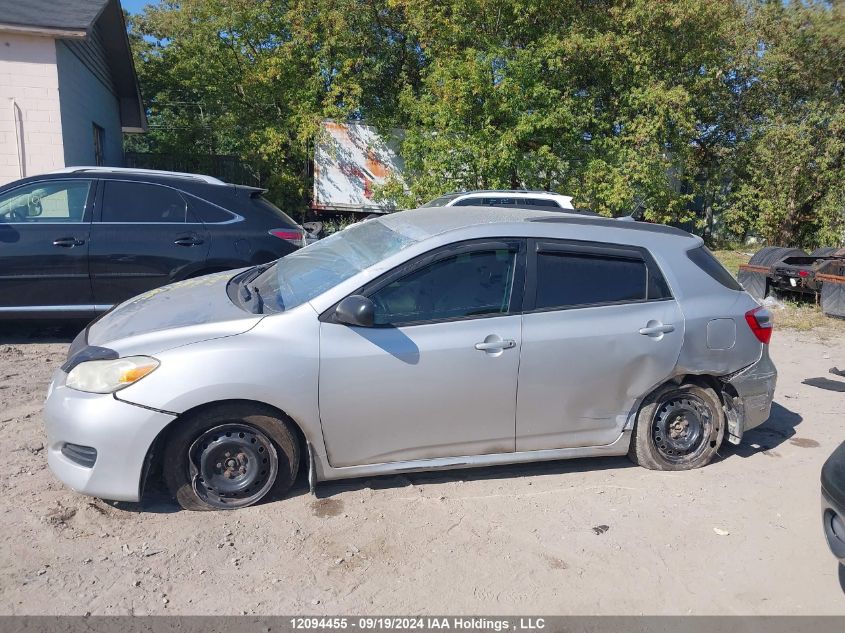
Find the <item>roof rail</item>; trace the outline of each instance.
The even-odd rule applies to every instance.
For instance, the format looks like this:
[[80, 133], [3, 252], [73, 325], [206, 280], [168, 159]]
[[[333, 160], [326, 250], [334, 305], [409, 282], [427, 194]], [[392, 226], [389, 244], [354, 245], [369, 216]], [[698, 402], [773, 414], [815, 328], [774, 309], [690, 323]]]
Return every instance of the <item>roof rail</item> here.
[[526, 218], [527, 222], [550, 223], [564, 223], [593, 226], [600, 226], [672, 235], [683, 237], [694, 238], [693, 234], [678, 228], [665, 225], [642, 222], [625, 218], [613, 218], [601, 216], [595, 217], [578, 217], [573, 214], [569, 215], [565, 213], [538, 217]]
[[198, 180], [209, 184], [218, 185], [226, 185], [227, 183], [217, 178], [206, 175], [181, 172], [146, 169], [98, 166], [71, 166], [47, 172], [53, 174], [91, 172], [119, 173], [184, 178]]

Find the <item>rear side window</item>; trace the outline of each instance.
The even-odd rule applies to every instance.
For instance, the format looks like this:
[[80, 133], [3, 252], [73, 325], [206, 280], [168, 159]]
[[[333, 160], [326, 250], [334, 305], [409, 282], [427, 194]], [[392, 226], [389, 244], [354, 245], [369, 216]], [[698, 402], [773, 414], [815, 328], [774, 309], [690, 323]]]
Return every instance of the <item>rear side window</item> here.
[[204, 223], [222, 223], [232, 221], [236, 216], [232, 213], [214, 204], [208, 202], [199, 198], [189, 197], [189, 204], [190, 210]]
[[258, 207], [263, 209], [268, 212], [272, 213], [280, 222], [283, 226], [296, 227], [297, 223], [293, 219], [280, 209], [260, 195], [254, 195], [251, 199], [253, 204]]
[[555, 200], [543, 198], [524, 198], [517, 201], [518, 206], [530, 206], [544, 208], [554, 208], [558, 209], [562, 207]]
[[646, 263], [642, 260], [600, 255], [548, 251], [537, 253], [537, 269], [535, 309], [550, 309], [613, 303], [642, 301], [647, 299], [648, 273]]
[[187, 206], [183, 197], [174, 189], [154, 184], [122, 181], [106, 181], [104, 190], [102, 220], [104, 222], [143, 223], [186, 223]]
[[703, 246], [687, 251], [687, 257], [699, 268], [722, 285], [732, 290], [739, 291], [743, 290], [742, 286], [736, 280], [721, 264], [707, 247]]

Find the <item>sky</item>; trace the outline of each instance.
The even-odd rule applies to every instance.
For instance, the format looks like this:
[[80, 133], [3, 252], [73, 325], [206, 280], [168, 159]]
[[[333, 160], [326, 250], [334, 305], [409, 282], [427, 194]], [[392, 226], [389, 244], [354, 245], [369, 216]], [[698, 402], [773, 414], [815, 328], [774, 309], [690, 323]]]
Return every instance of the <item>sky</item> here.
[[140, 13], [145, 5], [150, 4], [157, 4], [159, 0], [121, 0], [121, 5], [123, 9], [132, 14]]

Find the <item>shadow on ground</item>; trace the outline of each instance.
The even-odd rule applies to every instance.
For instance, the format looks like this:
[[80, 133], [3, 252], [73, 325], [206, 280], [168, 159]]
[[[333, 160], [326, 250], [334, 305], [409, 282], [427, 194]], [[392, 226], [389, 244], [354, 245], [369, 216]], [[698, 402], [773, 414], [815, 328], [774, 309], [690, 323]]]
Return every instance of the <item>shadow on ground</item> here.
[[735, 455], [742, 457], [748, 457], [760, 453], [778, 457], [772, 450], [791, 438], [796, 434], [795, 427], [801, 423], [803, 419], [800, 415], [790, 410], [775, 401], [772, 405], [770, 418], [760, 426], [745, 432], [741, 444], [737, 446], [724, 442], [719, 452], [723, 459]]

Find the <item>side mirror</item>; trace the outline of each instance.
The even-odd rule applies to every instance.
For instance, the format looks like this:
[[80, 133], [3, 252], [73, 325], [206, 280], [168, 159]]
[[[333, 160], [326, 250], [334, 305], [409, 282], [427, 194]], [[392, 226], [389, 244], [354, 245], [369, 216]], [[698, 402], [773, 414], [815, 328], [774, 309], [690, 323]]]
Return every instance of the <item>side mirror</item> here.
[[375, 306], [371, 300], [361, 295], [352, 295], [343, 299], [337, 306], [335, 310], [334, 317], [335, 321], [349, 325], [363, 327], [372, 327], [374, 323]]

